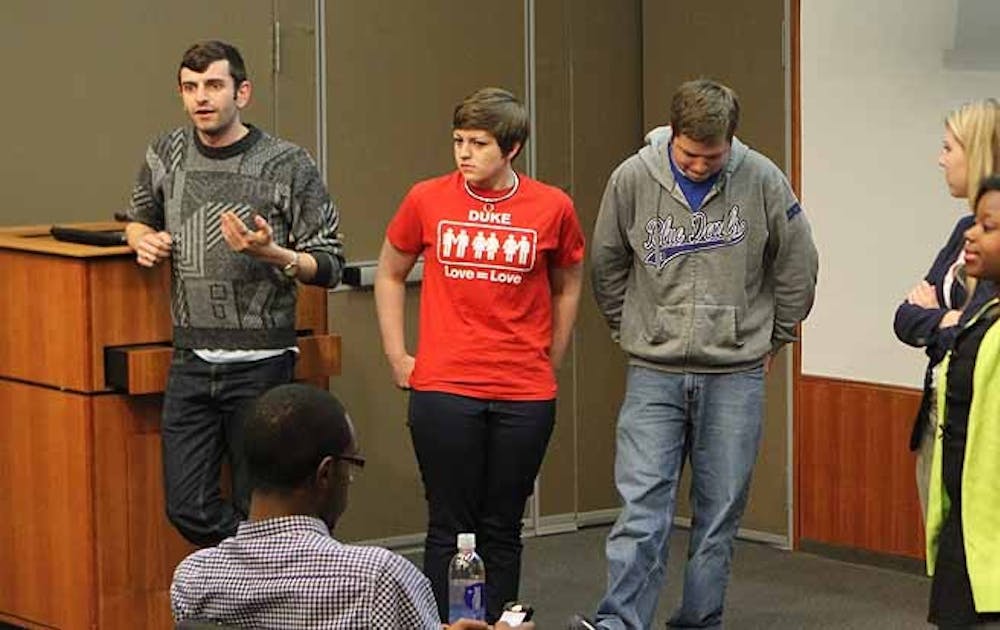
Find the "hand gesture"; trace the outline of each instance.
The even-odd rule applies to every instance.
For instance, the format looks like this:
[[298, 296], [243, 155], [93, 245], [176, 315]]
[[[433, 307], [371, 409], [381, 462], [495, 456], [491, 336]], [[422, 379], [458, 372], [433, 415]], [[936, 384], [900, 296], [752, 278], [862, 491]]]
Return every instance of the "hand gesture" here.
[[172, 239], [169, 233], [165, 231], [150, 231], [145, 233], [140, 237], [133, 247], [136, 252], [136, 261], [141, 266], [149, 268], [153, 267], [160, 262], [169, 258], [171, 254]]
[[226, 211], [220, 217], [220, 226], [223, 237], [233, 251], [245, 253], [255, 257], [261, 257], [273, 245], [273, 229], [262, 216], [255, 214], [253, 218], [254, 230], [249, 229], [243, 221], [233, 211]]

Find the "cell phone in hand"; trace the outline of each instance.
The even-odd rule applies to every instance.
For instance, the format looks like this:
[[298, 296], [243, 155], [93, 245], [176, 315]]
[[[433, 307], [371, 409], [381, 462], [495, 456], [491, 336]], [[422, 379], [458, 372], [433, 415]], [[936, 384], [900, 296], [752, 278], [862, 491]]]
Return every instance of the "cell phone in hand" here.
[[508, 602], [504, 607], [502, 614], [498, 621], [503, 622], [512, 627], [516, 627], [525, 622], [530, 621], [533, 613], [533, 608], [528, 604], [517, 602]]

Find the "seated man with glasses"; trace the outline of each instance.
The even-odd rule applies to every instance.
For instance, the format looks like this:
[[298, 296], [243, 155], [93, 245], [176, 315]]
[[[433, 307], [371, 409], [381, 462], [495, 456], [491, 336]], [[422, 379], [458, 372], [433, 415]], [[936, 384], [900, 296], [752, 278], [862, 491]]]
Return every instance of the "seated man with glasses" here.
[[[271, 388], [256, 401], [244, 425], [244, 449], [253, 486], [249, 520], [240, 524], [237, 533], [215, 547], [194, 552], [177, 566], [171, 589], [171, 602], [175, 621], [201, 620], [248, 628], [300, 629], [313, 628], [358, 629], [406, 628], [440, 630], [441, 624], [428, 580], [408, 560], [383, 548], [342, 544], [330, 535], [347, 505], [348, 489], [355, 469], [363, 468], [365, 459], [359, 454], [354, 428], [342, 404], [330, 392], [300, 383]], [[485, 623], [460, 621], [452, 629], [487, 628]]]

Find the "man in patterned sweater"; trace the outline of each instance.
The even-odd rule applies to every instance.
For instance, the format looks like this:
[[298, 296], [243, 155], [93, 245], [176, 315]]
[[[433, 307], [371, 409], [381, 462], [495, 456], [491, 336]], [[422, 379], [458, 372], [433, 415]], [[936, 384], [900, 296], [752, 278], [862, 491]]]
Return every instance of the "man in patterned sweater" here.
[[[241, 524], [236, 535], [211, 548], [194, 552], [177, 567], [171, 588], [171, 603], [175, 621], [197, 620], [247, 628], [297, 630], [320, 628], [335, 630], [442, 630], [429, 580], [409, 561], [383, 548], [342, 544], [330, 535], [346, 508], [354, 470], [364, 466], [351, 421], [341, 403], [329, 392], [303, 383], [275, 387], [259, 397], [245, 423], [245, 452], [253, 488], [249, 521]], [[487, 630], [486, 622], [459, 619], [448, 630]], [[520, 625], [518, 630], [535, 630], [531, 622]], [[494, 630], [509, 630], [510, 626], [500, 622]]]
[[[169, 519], [188, 540], [202, 546], [213, 545], [233, 534], [248, 512], [249, 488], [242, 452], [241, 410], [251, 400], [271, 386], [292, 380], [296, 353], [295, 327], [296, 281], [330, 287], [339, 282], [343, 265], [337, 212], [307, 151], [242, 122], [240, 112], [250, 102], [251, 88], [240, 52], [226, 43], [211, 41], [194, 45], [185, 52], [178, 71], [179, 93], [193, 126], [173, 130], [153, 142], [148, 149], [133, 191], [126, 236], [140, 266], [152, 267], [169, 259], [171, 266], [174, 355], [164, 398], [162, 432], [166, 503]], [[231, 500], [225, 500], [219, 488], [222, 457], [228, 456], [232, 481]]]

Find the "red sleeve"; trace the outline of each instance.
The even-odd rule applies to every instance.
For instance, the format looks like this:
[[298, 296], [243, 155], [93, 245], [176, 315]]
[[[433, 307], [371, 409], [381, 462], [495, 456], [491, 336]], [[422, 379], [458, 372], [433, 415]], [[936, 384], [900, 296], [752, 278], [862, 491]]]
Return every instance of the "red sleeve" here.
[[567, 197], [562, 205], [562, 209], [559, 227], [559, 245], [554, 258], [554, 266], [565, 267], [576, 265], [582, 261], [584, 254], [585, 239], [576, 213], [571, 200]]
[[397, 212], [388, 225], [386, 231], [386, 236], [389, 242], [399, 251], [412, 254], [420, 254], [424, 248], [423, 229], [419, 208], [419, 204], [415, 198], [414, 191], [411, 189], [402, 202]]

